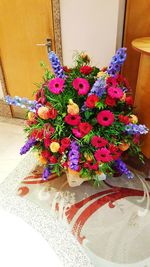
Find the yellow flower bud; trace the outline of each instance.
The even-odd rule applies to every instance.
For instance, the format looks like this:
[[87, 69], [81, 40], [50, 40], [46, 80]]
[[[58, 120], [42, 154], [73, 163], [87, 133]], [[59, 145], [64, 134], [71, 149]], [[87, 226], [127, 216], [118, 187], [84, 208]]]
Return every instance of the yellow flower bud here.
[[50, 145], [50, 150], [54, 153], [58, 152], [59, 148], [60, 148], [60, 144], [57, 142], [52, 142]]
[[136, 124], [138, 121], [138, 117], [137, 116], [133, 114], [134, 115], [130, 115], [129, 121], [134, 124]]
[[82, 52], [80, 55], [80, 56], [84, 61], [85, 62], [89, 63], [90, 62], [90, 58], [89, 57], [86, 53]]
[[39, 152], [35, 151], [37, 152], [34, 152], [34, 156], [38, 161], [39, 159]]
[[120, 101], [125, 102], [126, 97], [126, 93], [124, 93], [121, 99], [120, 100]]
[[67, 106], [67, 112], [72, 115], [80, 114], [79, 113], [79, 106], [77, 104], [73, 102], [74, 101], [70, 99], [69, 102], [69, 104]]
[[84, 155], [84, 156], [87, 161], [91, 161], [93, 159], [92, 155], [89, 155], [89, 154], [85, 152]]
[[74, 103], [72, 99], [69, 99], [69, 104], [73, 104]]
[[35, 114], [32, 112], [28, 112], [28, 119], [33, 122], [35, 118]]
[[101, 71], [97, 73], [97, 77], [99, 78], [105, 74], [103, 71]]

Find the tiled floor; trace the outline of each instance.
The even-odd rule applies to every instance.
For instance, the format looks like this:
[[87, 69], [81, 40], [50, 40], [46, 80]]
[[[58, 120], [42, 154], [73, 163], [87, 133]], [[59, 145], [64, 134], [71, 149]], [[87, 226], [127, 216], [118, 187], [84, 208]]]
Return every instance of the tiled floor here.
[[23, 126], [23, 121], [14, 119], [15, 120], [0, 118], [0, 184], [7, 176], [18, 164], [23, 158], [23, 156], [20, 156], [19, 151], [21, 146], [24, 144], [25, 138], [23, 134], [23, 129], [22, 124]]

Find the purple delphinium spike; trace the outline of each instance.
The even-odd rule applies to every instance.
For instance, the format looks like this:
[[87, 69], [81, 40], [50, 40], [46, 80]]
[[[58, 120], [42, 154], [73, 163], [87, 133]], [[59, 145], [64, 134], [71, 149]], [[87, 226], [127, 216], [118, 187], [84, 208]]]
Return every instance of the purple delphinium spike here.
[[149, 130], [146, 126], [141, 124], [138, 125], [130, 123], [129, 124], [125, 126], [125, 129], [128, 134], [147, 134]]
[[65, 74], [63, 69], [57, 56], [57, 55], [52, 51], [48, 53], [48, 57], [49, 59], [53, 69], [56, 76], [57, 77], [61, 78], [65, 78]]
[[29, 111], [36, 112], [37, 109], [41, 106], [43, 106], [37, 102], [36, 100], [32, 101], [27, 98], [22, 98], [18, 96], [16, 96], [13, 98], [10, 96], [8, 94], [5, 98], [6, 103], [10, 105], [18, 106], [22, 108], [28, 109]]
[[75, 170], [77, 171], [78, 169], [79, 158], [80, 154], [79, 151], [79, 147], [76, 141], [72, 141], [70, 147], [71, 148], [69, 154], [69, 165], [70, 169]]
[[111, 61], [107, 69], [108, 74], [111, 76], [115, 76], [117, 72], [118, 73], [120, 71], [121, 67], [123, 64], [126, 58], [126, 50], [128, 49], [124, 48], [119, 48], [114, 56], [113, 56]]
[[123, 174], [124, 172], [125, 176], [126, 174], [129, 179], [130, 179], [134, 177], [134, 176], [131, 171], [129, 171], [125, 163], [120, 159], [119, 159], [115, 161], [115, 165], [116, 169], [122, 173]]
[[45, 167], [43, 172], [42, 177], [43, 179], [47, 180], [49, 176], [51, 173], [51, 171], [49, 167]]
[[20, 153], [21, 155], [25, 154], [35, 145], [36, 141], [37, 140], [33, 137], [30, 137], [23, 147], [20, 149]]
[[105, 91], [106, 89], [106, 83], [104, 78], [102, 77], [100, 77], [100, 78], [96, 80], [88, 95], [95, 94], [99, 97], [101, 97]]

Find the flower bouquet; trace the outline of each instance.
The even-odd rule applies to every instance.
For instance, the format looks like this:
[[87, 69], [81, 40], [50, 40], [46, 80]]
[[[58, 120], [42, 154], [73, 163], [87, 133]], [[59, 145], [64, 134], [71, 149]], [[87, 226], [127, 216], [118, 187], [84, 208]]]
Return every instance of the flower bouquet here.
[[43, 179], [47, 179], [51, 173], [57, 173], [59, 176], [64, 170], [67, 174], [69, 184], [72, 186], [81, 184], [85, 180], [92, 180], [95, 184], [99, 184], [102, 179], [105, 179], [107, 174], [112, 175], [117, 169], [121, 174], [125, 173], [128, 178], [132, 178], [133, 175], [122, 160], [124, 155], [137, 154], [142, 160], [142, 154], [140, 148], [140, 135], [148, 132], [147, 126], [138, 124], [138, 117], [133, 114], [133, 101], [130, 88], [128, 82], [123, 76], [119, 74], [121, 67], [126, 58], [126, 48], [120, 48], [113, 57], [108, 67], [105, 67], [100, 69], [90, 64], [90, 59], [87, 55], [83, 53], [76, 55], [74, 67], [70, 68], [61, 65], [59, 59], [52, 50], [49, 54], [49, 59], [52, 65], [53, 73], [44, 66], [45, 71], [42, 83], [40, 83], [36, 92], [34, 102], [25, 98], [6, 96], [6, 102], [11, 105], [17, 105], [28, 109], [27, 114], [27, 119], [25, 123], [25, 130], [27, 137], [27, 141], [20, 151], [21, 156], [30, 150], [32, 150], [42, 165], [44, 164]]

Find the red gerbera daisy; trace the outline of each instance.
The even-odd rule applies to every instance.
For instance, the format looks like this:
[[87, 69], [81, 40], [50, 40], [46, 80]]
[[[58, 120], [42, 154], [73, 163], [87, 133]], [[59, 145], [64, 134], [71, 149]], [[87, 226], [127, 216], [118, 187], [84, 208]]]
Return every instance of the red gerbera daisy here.
[[99, 112], [97, 116], [97, 120], [100, 125], [105, 126], [109, 126], [113, 123], [115, 118], [113, 113], [111, 111], [107, 110], [102, 110], [104, 111]]
[[107, 96], [105, 100], [105, 104], [108, 106], [114, 107], [116, 104], [116, 103], [115, 99], [114, 99], [109, 96]]
[[97, 95], [93, 94], [91, 94], [91, 95], [87, 97], [85, 104], [88, 108], [94, 108], [96, 104], [99, 100]]
[[123, 93], [122, 89], [121, 89], [118, 87], [109, 87], [108, 90], [108, 95], [112, 98], [121, 99], [123, 97]]
[[87, 134], [92, 130], [92, 126], [88, 123], [87, 122], [84, 122], [80, 123], [78, 127], [80, 132], [81, 132], [81, 134], [85, 136]]
[[65, 119], [64, 119], [67, 124], [74, 126], [78, 125], [80, 123], [81, 117], [79, 115], [75, 115], [69, 114], [65, 116]]
[[119, 148], [113, 144], [110, 144], [109, 147], [109, 149], [114, 160], [116, 160], [120, 158], [121, 154], [121, 152]]
[[78, 91], [78, 95], [86, 95], [88, 92], [90, 88], [90, 84], [89, 83], [86, 79], [82, 78], [77, 78], [75, 79], [74, 79], [73, 83], [73, 87], [76, 88], [74, 89]]
[[99, 148], [106, 146], [108, 143], [108, 141], [102, 137], [98, 136], [93, 136], [91, 140], [91, 143], [94, 147]]
[[96, 160], [99, 162], [101, 161], [102, 162], [108, 162], [112, 161], [112, 157], [109, 150], [106, 148], [102, 148], [100, 149], [99, 149], [96, 151], [94, 155]]
[[106, 80], [106, 84], [109, 88], [111, 86], [116, 87], [117, 85], [117, 83], [116, 78], [112, 77], [108, 77]]

